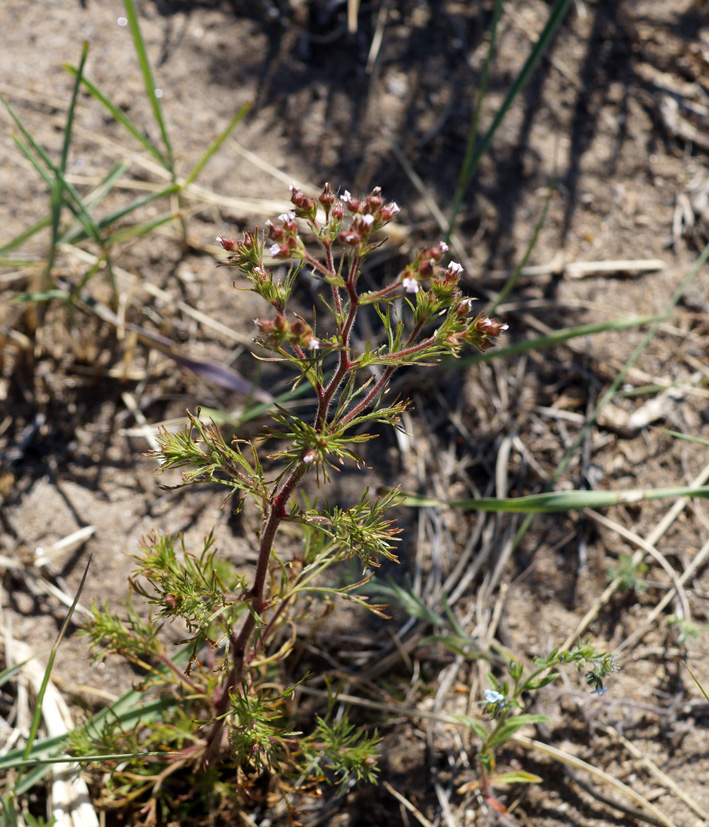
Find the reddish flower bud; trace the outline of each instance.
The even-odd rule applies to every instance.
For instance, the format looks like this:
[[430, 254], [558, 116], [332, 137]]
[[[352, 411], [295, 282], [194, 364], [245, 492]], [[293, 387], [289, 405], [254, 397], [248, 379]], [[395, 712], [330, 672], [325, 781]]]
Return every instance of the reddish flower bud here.
[[341, 203], [337, 202], [334, 206], [332, 210], [332, 216], [335, 221], [341, 221], [344, 216], [344, 209]]
[[266, 227], [269, 239], [273, 241], [281, 241], [285, 236], [285, 230], [280, 226], [274, 225], [270, 220], [266, 222]]
[[382, 207], [383, 201], [381, 194], [381, 187], [375, 187], [370, 195], [365, 200], [370, 212], [375, 213]]
[[361, 242], [361, 238], [359, 234], [351, 230], [349, 230], [340, 232], [338, 236], [338, 240], [342, 243], [352, 247], [358, 246]]
[[230, 252], [236, 250], [236, 243], [233, 238], [221, 236], [217, 236], [216, 239], [221, 245], [225, 250]]
[[478, 331], [484, 335], [493, 338], [500, 337], [501, 333], [507, 330], [509, 326], [493, 320], [485, 316], [481, 316], [476, 320], [475, 324]]
[[288, 212], [282, 214], [278, 217], [281, 222], [286, 233], [292, 233], [297, 232], [298, 227], [295, 214], [292, 212]]
[[341, 197], [341, 201], [345, 204], [350, 212], [355, 213], [359, 212], [361, 208], [361, 202], [357, 199], [352, 196], [349, 191], [345, 190], [345, 191]]
[[351, 227], [351, 230], [364, 236], [368, 235], [372, 231], [374, 224], [374, 217], [369, 214], [365, 215], [356, 215]]
[[379, 210], [378, 215], [378, 219], [383, 222], [391, 221], [394, 216], [400, 212], [400, 208], [396, 202], [391, 202], [384, 206]]
[[289, 247], [287, 243], [275, 243], [269, 248], [269, 252], [272, 257], [278, 259], [284, 259], [290, 257], [290, 251]]
[[335, 197], [331, 189], [330, 183], [325, 183], [322, 191], [318, 199], [321, 204], [325, 209], [327, 213], [335, 202]]

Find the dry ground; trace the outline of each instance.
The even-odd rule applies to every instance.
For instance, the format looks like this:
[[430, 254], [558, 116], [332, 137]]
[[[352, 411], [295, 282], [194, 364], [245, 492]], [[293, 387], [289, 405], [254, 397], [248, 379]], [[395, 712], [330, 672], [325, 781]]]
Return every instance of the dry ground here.
[[[198, 183], [217, 200], [189, 200], [189, 250], [180, 245], [176, 225], [123, 247], [118, 258], [125, 317], [178, 342], [181, 354], [222, 361], [268, 390], [282, 378], [243, 352], [259, 305], [251, 294], [233, 292], [230, 273], [215, 269], [215, 236], [262, 222], [286, 207], [289, 180], [365, 191], [377, 184], [404, 208], [379, 275], [392, 274], [414, 247], [440, 238], [431, 204], [447, 212], [461, 167], [492, 4], [426, 0], [362, 4], [356, 34], [346, 33], [344, 4], [333, 2], [141, 2], [141, 19], [180, 169], [187, 172], [241, 104], [253, 99], [255, 108], [205, 170]], [[525, 253], [555, 174], [556, 190], [530, 266], [497, 314], [510, 325], [509, 342], [536, 336], [543, 329], [662, 312], [708, 238], [709, 17], [703, 4], [654, 0], [611, 3], [576, 0], [549, 53], [499, 131], [464, 202], [459, 227], [470, 293], [488, 301]], [[41, 308], [38, 319], [11, 298], [30, 284], [31, 270], [8, 267], [0, 277], [0, 466], [4, 628], [39, 651], [53, 639], [66, 608], [37, 580], [33, 554], [86, 525], [96, 528], [86, 544], [61, 553], [42, 571], [53, 585], [73, 593], [90, 552], [94, 556], [83, 600], [121, 600], [139, 537], [153, 527], [185, 532], [194, 543], [214, 525], [223, 551], [248, 563], [253, 525], [231, 525], [213, 492], [160, 492], [142, 429], [201, 405], [237, 412], [245, 398], [209, 383], [79, 307], [73, 319], [60, 307]], [[382, 433], [368, 480], [444, 497], [527, 494], [542, 490], [596, 403], [641, 340], [644, 331], [632, 329], [478, 367], [405, 374], [401, 387], [415, 400], [406, 441]], [[618, 652], [622, 669], [605, 697], [591, 699], [575, 674], [542, 693], [536, 708], [552, 718], [539, 737], [603, 769], [651, 799], [679, 827], [706, 822], [642, 762], [647, 757], [676, 783], [685, 799], [709, 811], [708, 708], [682, 661], [709, 687], [707, 634], [685, 640], [665, 621], [675, 602], [641, 635], [625, 643], [669, 589], [669, 575], [650, 559], [645, 592], [616, 593], [587, 627], [594, 640]], [[509, 545], [522, 520], [429, 509], [401, 515], [407, 536], [400, 567], [433, 603], [453, 571], [480, 570], [457, 597], [455, 611], [470, 633], [482, 641], [495, 637], [521, 657], [533, 658], [573, 635], [606, 586], [608, 568], [637, 546], [591, 514], [539, 517], [513, 554]], [[556, 487], [615, 489], [689, 484], [707, 469], [709, 451], [652, 429], [656, 424], [708, 439], [709, 280], [703, 271], [626, 378], [626, 389], [669, 384], [681, 387], [645, 427], [631, 428], [627, 418], [660, 391], [616, 399]], [[137, 121], [154, 132], [128, 30], [117, 25], [120, 3], [7, 0], [0, 10], [0, 91], [56, 158], [72, 82], [61, 63], [76, 63], [84, 39], [91, 47], [86, 74]], [[383, 722], [382, 785], [338, 801], [324, 824], [416, 824], [393, 789], [435, 825], [487, 823], [474, 797], [454, 792], [473, 775], [465, 763], [474, 757], [457, 730], [396, 715]], [[353, 675], [389, 663], [388, 686], [400, 705], [450, 713], [472, 711], [482, 689], [477, 666], [406, 635], [404, 657], [385, 660], [387, 647], [406, 619], [397, 614], [389, 629], [373, 629], [359, 618], [342, 619], [314, 640], [335, 662], [354, 664], [351, 694], [364, 694]], [[502, 761], [540, 774], [545, 782], [519, 794], [518, 823], [532, 825], [633, 824], [636, 819], [589, 795], [550, 758], [512, 746]], [[70, 165], [75, 184], [88, 189], [118, 159], [130, 159], [134, 186], [160, 180], [140, 159], [139, 148], [89, 97], [81, 98]], [[660, 533], [655, 531], [673, 504], [662, 501], [607, 510], [603, 516], [653, 543], [679, 576], [708, 541], [709, 515], [701, 501], [688, 504]], [[1, 244], [48, 213], [44, 187], [15, 148], [7, 116], [0, 140]], [[486, 129], [549, 12], [544, 2], [514, 0], [503, 17], [482, 125]], [[89, 699], [130, 687], [132, 676], [116, 667], [92, 668], [82, 638], [72, 633], [60, 649], [54, 675], [68, 697]], [[687, 582], [684, 605], [697, 625], [707, 624], [709, 581], [702, 565]], [[662, 261], [662, 265], [607, 272], [575, 262]], [[86, 264], [64, 251], [57, 272], [75, 282]], [[346, 474], [332, 496], [353, 497], [366, 480]], [[101, 275], [88, 288], [95, 301], [109, 302], [108, 282]], [[423, 196], [402, 157], [422, 180]], [[33, 241], [22, 254], [42, 254]], [[268, 211], [256, 199], [279, 202]]]

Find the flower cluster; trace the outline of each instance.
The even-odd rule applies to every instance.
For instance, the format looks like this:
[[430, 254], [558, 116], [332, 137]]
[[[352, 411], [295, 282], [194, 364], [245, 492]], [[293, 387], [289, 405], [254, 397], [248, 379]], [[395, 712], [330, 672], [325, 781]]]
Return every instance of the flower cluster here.
[[261, 334], [260, 343], [276, 351], [286, 343], [302, 350], [318, 351], [321, 346], [320, 340], [316, 338], [311, 327], [302, 319], [297, 316], [294, 322], [289, 322], [284, 315], [280, 314], [272, 321], [258, 319], [254, 321]]
[[[322, 341], [302, 319], [288, 320], [284, 314], [297, 274], [302, 267], [309, 267], [313, 275], [332, 286], [331, 306], [337, 322], [349, 332], [359, 306], [372, 305], [387, 309], [395, 299], [403, 299], [413, 312], [413, 333], [397, 352], [386, 354], [388, 359], [398, 358], [401, 364], [445, 354], [456, 355], [465, 344], [486, 351], [508, 326], [480, 314], [471, 319], [472, 299], [465, 297], [460, 286], [463, 266], [455, 261], [444, 262], [449, 250], [445, 242], [421, 249], [395, 279], [379, 289], [364, 293], [357, 290], [362, 260], [380, 241], [374, 236], [400, 212], [397, 202], [385, 202], [378, 186], [367, 197], [355, 198], [347, 189], [338, 198], [327, 183], [317, 198], [310, 197], [294, 184], [290, 187], [293, 210], [280, 215], [276, 223], [268, 221], [263, 236], [248, 231], [240, 242], [221, 236], [217, 239], [230, 256], [220, 264], [239, 268], [251, 281], [251, 288], [274, 307], [277, 315], [273, 320], [257, 320], [262, 344], [283, 354], [286, 345], [298, 359], [307, 351], [319, 350]], [[301, 233], [300, 220], [304, 221], [325, 252], [324, 261], [312, 255]], [[266, 248], [271, 259], [290, 262], [290, 271], [284, 279], [278, 279], [264, 262]], [[435, 325], [433, 332], [425, 336], [421, 333], [428, 325]], [[342, 250], [339, 265], [335, 265], [335, 249]], [[393, 322], [386, 309], [387, 326]]]

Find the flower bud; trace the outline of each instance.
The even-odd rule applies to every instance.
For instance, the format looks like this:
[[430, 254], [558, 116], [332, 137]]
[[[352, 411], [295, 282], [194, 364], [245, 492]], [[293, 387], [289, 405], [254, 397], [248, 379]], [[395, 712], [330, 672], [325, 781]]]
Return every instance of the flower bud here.
[[366, 199], [366, 205], [371, 213], [375, 213], [382, 207], [383, 201], [381, 194], [381, 187], [375, 187], [370, 195]]
[[331, 189], [331, 184], [326, 182], [318, 199], [321, 204], [325, 209], [326, 213], [330, 211], [329, 210], [335, 203], [335, 197]]
[[274, 225], [270, 220], [266, 222], [266, 227], [269, 239], [273, 241], [281, 241], [285, 236], [285, 230], [280, 226]]
[[336, 221], [342, 221], [344, 214], [344, 209], [341, 203], [337, 202], [333, 207], [332, 212], [332, 218]]
[[269, 252], [272, 257], [278, 259], [284, 259], [290, 257], [290, 251], [289, 247], [287, 243], [275, 243], [269, 248]]
[[361, 202], [357, 199], [352, 196], [349, 191], [345, 190], [345, 191], [341, 197], [341, 201], [345, 204], [350, 212], [355, 213], [359, 212], [361, 209]]
[[236, 250], [236, 243], [233, 238], [221, 236], [217, 236], [216, 239], [221, 245], [223, 249], [230, 252]]
[[385, 222], [391, 221], [394, 216], [400, 212], [400, 208], [396, 202], [391, 202], [383, 206], [379, 211], [377, 216], [380, 221]]
[[502, 332], [506, 331], [509, 327], [509, 325], [500, 323], [485, 316], [480, 316], [475, 322], [477, 330], [484, 335], [493, 338], [499, 337]]
[[374, 218], [371, 214], [364, 215], [356, 215], [351, 227], [351, 230], [365, 236], [372, 232], [374, 222]]
[[493, 345], [493, 339], [498, 338], [502, 333], [508, 329], [508, 325], [500, 323], [480, 314], [470, 323], [465, 333], [465, 341], [478, 349], [482, 352], [489, 350]]
[[297, 232], [298, 227], [295, 214], [292, 212], [288, 212], [282, 214], [278, 217], [281, 222], [286, 233], [293, 233]]
[[358, 246], [361, 242], [361, 238], [360, 235], [352, 230], [344, 230], [338, 234], [338, 240], [343, 244], [354, 247]]

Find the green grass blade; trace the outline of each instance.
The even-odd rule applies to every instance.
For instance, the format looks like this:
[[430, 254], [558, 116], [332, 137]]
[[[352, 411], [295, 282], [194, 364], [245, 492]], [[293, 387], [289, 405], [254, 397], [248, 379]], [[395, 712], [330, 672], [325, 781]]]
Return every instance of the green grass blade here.
[[463, 186], [459, 195], [454, 203], [449, 224], [451, 233], [463, 197], [478, 166], [482, 157], [487, 150], [497, 130], [501, 124], [514, 100], [526, 84], [539, 61], [547, 50], [558, 28], [566, 15], [571, 4], [571, 0], [556, 0], [546, 24], [518, 75], [508, 91], [489, 129], [478, 143], [461, 175]]
[[546, 493], [515, 498], [485, 498], [450, 501], [407, 494], [403, 496], [400, 504], [413, 507], [432, 507], [444, 505], [452, 508], [507, 513], [525, 513], [529, 514], [566, 512], [590, 508], [599, 508], [658, 499], [684, 497], [709, 498], [709, 486], [697, 487], [673, 487], [654, 489], [632, 489], [620, 491], [594, 491], [582, 490]]
[[683, 662], [685, 667], [697, 685], [699, 689], [707, 701], [709, 702], [709, 696], [702, 685], [694, 674], [688, 666], [686, 662]]
[[[86, 78], [82, 78], [82, 83], [86, 90], [107, 109], [115, 121], [120, 124], [164, 167], [168, 168], [168, 161], [160, 150], [143, 131], [139, 129], [120, 107], [115, 104], [94, 84]], [[65, 63], [64, 68], [73, 75], [77, 76], [77, 69]]]
[[670, 436], [697, 444], [707, 447], [709, 447], [709, 440], [704, 439], [694, 436], [672, 430], [662, 428], [658, 428], [660, 432]]
[[0, 796], [0, 804], [2, 807], [2, 821], [0, 821], [0, 827], [18, 827], [17, 813], [15, 807], [15, 792], [9, 794], [7, 798]]
[[199, 161], [187, 176], [183, 186], [186, 187], [195, 180], [202, 170], [205, 165], [212, 156], [220, 147], [236, 126], [248, 113], [253, 106], [253, 102], [246, 102], [233, 117], [223, 132], [213, 141]]
[[75, 109], [78, 93], [89, 48], [88, 43], [84, 42], [76, 77], [67, 113], [67, 119], [64, 131], [61, 155], [58, 169], [60, 174], [55, 176], [50, 192], [51, 230], [51, 241], [46, 266], [46, 276], [49, 277], [54, 267], [62, 212], [65, 202], [65, 182], [66, 166], [71, 143]]
[[[13, 134], [12, 139], [19, 151], [29, 162], [44, 182], [50, 191], [53, 185], [53, 179], [46, 167], [39, 163], [37, 156], [32, 150], [31, 144], [23, 141], [17, 136]], [[49, 223], [51, 226], [51, 214], [49, 217]]]
[[657, 323], [661, 316], [643, 316], [629, 319], [622, 319], [591, 323], [569, 328], [565, 328], [544, 336], [533, 339], [515, 343], [505, 347], [497, 348], [475, 355], [455, 360], [447, 360], [440, 365], [444, 369], [456, 369], [490, 361], [494, 359], [510, 357], [555, 346], [576, 338], [611, 331], [617, 331]]
[[26, 745], [23, 754], [23, 760], [27, 760], [31, 754], [32, 746], [36, 737], [41, 718], [44, 697], [50, 678], [51, 672], [58, 649], [63, 639], [85, 583], [92, 557], [89, 557], [76, 594], [51, 650], [44, 676], [36, 701], [35, 708]]
[[[13, 239], [0, 248], [0, 256], [3, 256], [19, 247], [32, 237], [50, 225], [51, 219], [48, 215], [38, 221], [30, 227], [22, 232]], [[6, 266], [16, 266], [12, 263]]]
[[108, 241], [110, 245], [118, 244], [132, 238], [143, 236], [148, 234], [158, 227], [179, 218], [179, 213], [170, 212], [152, 220], [117, 230], [109, 236]]
[[[94, 209], [107, 194], [112, 190], [116, 183], [125, 173], [129, 167], [129, 164], [125, 162], [120, 162], [114, 165], [114, 166], [99, 184], [83, 201], [86, 210]], [[74, 223], [70, 224], [64, 231], [59, 240], [60, 243], [73, 243], [76, 239], [81, 237], [83, 229], [80, 218]], [[100, 223], [96, 225], [100, 227]]]
[[83, 45], [79, 65], [75, 75], [75, 82], [67, 113], [67, 119], [64, 131], [64, 136], [61, 156], [59, 168], [64, 175], [66, 172], [66, 168], [71, 142], [73, 124], [78, 94], [89, 49], [89, 45], [86, 40]]
[[502, 12], [502, 0], [496, 0], [490, 27], [490, 41], [487, 56], [482, 70], [473, 117], [469, 129], [466, 150], [451, 208], [451, 215], [448, 225], [448, 235], [450, 236], [471, 176], [475, 149], [478, 138], [478, 128], [482, 106], [488, 86], [490, 69], [495, 49], [497, 28]]
[[144, 759], [150, 757], [160, 757], [164, 759], [179, 755], [179, 752], [155, 751], [153, 752], [125, 753], [98, 753], [94, 755], [81, 756], [63, 755], [18, 761], [13, 764], [13, 768], [31, 768], [65, 763], [76, 764], [110, 761]]
[[524, 255], [511, 276], [507, 281], [494, 303], [488, 311], [488, 315], [492, 317], [497, 309], [504, 301], [513, 290], [523, 269], [526, 265], [537, 243], [538, 239], [547, 217], [550, 204], [555, 190], [556, 176], [555, 173], [550, 183], [542, 213]]
[[11, 667], [5, 669], [0, 672], [0, 686], [2, 686], [22, 669], [22, 667], [31, 659], [28, 659], [18, 664], [15, 664]]
[[162, 113], [160, 103], [155, 91], [156, 87], [147, 53], [140, 29], [138, 16], [134, 0], [125, 0], [126, 13], [141, 69], [147, 94], [162, 137], [165, 149], [164, 165], [174, 176], [174, 157]]
[[89, 235], [100, 244], [101, 240], [100, 233], [93, 220], [86, 210], [81, 197], [74, 187], [66, 180], [63, 174], [51, 160], [43, 148], [37, 143], [2, 95], [0, 95], [0, 101], [5, 107], [18, 128], [33, 151], [37, 154], [44, 164], [46, 169], [39, 165], [37, 160], [19, 140], [15, 137], [15, 143], [26, 156], [51, 190], [56, 179], [60, 179], [62, 188], [72, 196], [73, 204], [67, 202], [67, 205], [81, 221]]
[[[104, 231], [111, 225], [116, 223], [129, 214], [136, 211], [155, 200], [172, 195], [180, 190], [180, 184], [171, 184], [171, 185], [157, 192], [153, 193], [107, 215], [97, 221], [97, 225], [100, 231]], [[68, 237], [63, 237], [62, 240], [71, 243], [77, 243], [86, 239], [86, 235], [78, 231], [76, 234]], [[109, 237], [107, 244], [113, 243]]]

